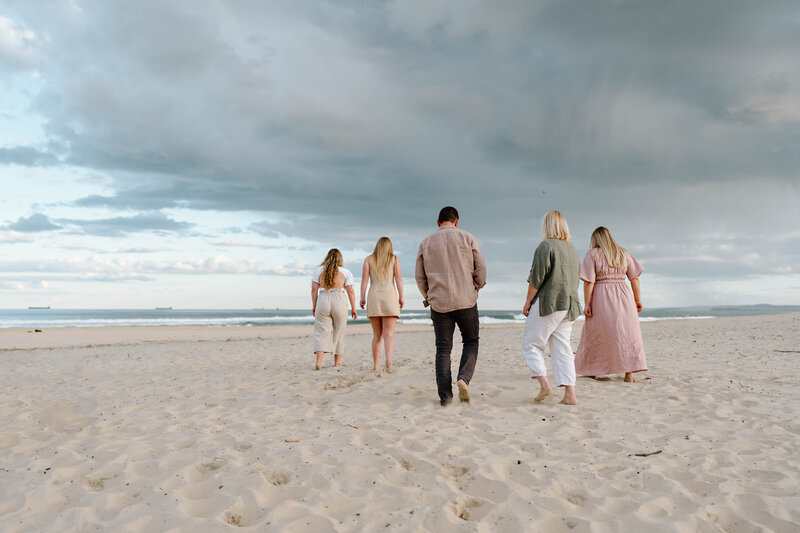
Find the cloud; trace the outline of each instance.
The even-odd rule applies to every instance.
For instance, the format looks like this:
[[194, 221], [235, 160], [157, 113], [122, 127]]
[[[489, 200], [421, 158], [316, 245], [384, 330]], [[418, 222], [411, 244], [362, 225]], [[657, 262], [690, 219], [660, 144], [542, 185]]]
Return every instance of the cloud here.
[[148, 275], [173, 274], [205, 275], [210, 274], [262, 274], [266, 271], [260, 262], [253, 260], [239, 260], [221, 255], [203, 258], [196, 258], [177, 260], [158, 259], [136, 260], [124, 257], [109, 257], [95, 255], [87, 257], [74, 257], [40, 260], [0, 260], [0, 272], [21, 273], [77, 274], [84, 280], [98, 279], [113, 280], [115, 276], [122, 279], [152, 280]]
[[235, 239], [230, 240], [209, 242], [211, 243], [208, 243], [216, 247], [243, 247], [250, 248], [271, 249], [282, 248], [280, 245], [273, 244]]
[[56, 230], [61, 228], [61, 226], [55, 224], [45, 215], [40, 213], [36, 213], [26, 218], [21, 217], [15, 222], [5, 226], [11, 230], [26, 233], [32, 233]]
[[267, 275], [290, 276], [310, 276], [317, 265], [304, 262], [298, 262], [296, 263], [282, 265], [264, 270], [262, 273]]
[[144, 213], [133, 216], [90, 220], [66, 219], [59, 219], [58, 221], [77, 230], [82, 233], [90, 235], [114, 237], [133, 233], [150, 231], [161, 232], [169, 232], [184, 231], [190, 229], [195, 224], [174, 220], [161, 213]]
[[114, 253], [127, 254], [132, 254], [155, 253], [167, 251], [167, 249], [162, 247], [142, 246], [138, 247], [133, 247], [121, 248], [117, 249]]
[[51, 166], [60, 164], [60, 161], [52, 154], [38, 150], [34, 148], [26, 146], [18, 146], [9, 148], [5, 147], [0, 147], [0, 164], [14, 164], [26, 166]]
[[[43, 120], [46, 149], [0, 148], [0, 161], [30, 165], [65, 164], [108, 178], [103, 190], [75, 198], [72, 207], [156, 211], [167, 208], [272, 215], [246, 229], [274, 240], [282, 237], [366, 250], [381, 235], [391, 236], [408, 272], [419, 240], [435, 229], [434, 220], [442, 205], [455, 205], [462, 213], [462, 227], [478, 236], [489, 264], [490, 281], [523, 279], [539, 236], [539, 219], [550, 208], [565, 212], [582, 253], [594, 226], [611, 226], [626, 247], [657, 245], [643, 253], [653, 273], [715, 277], [723, 266], [727, 277], [786, 271], [799, 263], [797, 251], [776, 252], [758, 240], [776, 229], [800, 226], [798, 86], [799, 6], [791, 1], [760, 4], [738, 0], [714, 0], [682, 6], [629, 2], [480, 2], [404, 0], [375, 5], [325, 2], [311, 6], [301, 2], [202, 4], [113, 1], [81, 4], [80, 12], [59, 2], [44, 10], [30, 2], [16, 2], [15, 10], [34, 38], [42, 87], [32, 105]], [[191, 226], [161, 214], [98, 220], [56, 220], [90, 235], [123, 235], [143, 231], [185, 231]], [[768, 264], [748, 263], [739, 255], [713, 249], [714, 237], [684, 245], [689, 236], [717, 233], [740, 235]], [[211, 240], [212, 245], [266, 247], [244, 236], [237, 241]]]
[[51, 287], [47, 281], [36, 281], [4, 280], [0, 279], [0, 290], [11, 291], [43, 290], [47, 290]]
[[35, 62], [38, 54], [37, 47], [37, 35], [32, 31], [24, 28], [11, 19], [0, 15], [0, 69], [6, 68], [14, 70], [30, 68]]
[[15, 231], [11, 231], [5, 230], [0, 227], [0, 243], [13, 243], [31, 241], [31, 236]]

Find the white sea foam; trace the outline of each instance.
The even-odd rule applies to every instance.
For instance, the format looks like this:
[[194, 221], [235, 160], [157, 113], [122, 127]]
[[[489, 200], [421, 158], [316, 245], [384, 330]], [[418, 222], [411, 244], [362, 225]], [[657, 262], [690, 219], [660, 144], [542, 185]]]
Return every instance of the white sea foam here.
[[[230, 313], [234, 316], [218, 316], [225, 312], [211, 311], [206, 314], [202, 312], [176, 312], [176, 315], [168, 316], [171, 312], [161, 313], [156, 316], [146, 316], [150, 311], [121, 311], [132, 316], [120, 316], [120, 312], [87, 311], [78, 311], [73, 312], [67, 311], [59, 311], [59, 315], [53, 316], [33, 314], [23, 311], [18, 314], [12, 311], [2, 311], [0, 315], [0, 328], [48, 328], [71, 327], [148, 327], [171, 326], [260, 326], [283, 325], [310, 325], [314, 323], [314, 318], [310, 312], [301, 314], [279, 314], [265, 316]], [[490, 311], [480, 316], [480, 324], [522, 324], [525, 320], [524, 314], [505, 311], [494, 312]], [[404, 311], [398, 322], [402, 324], [431, 324], [429, 311]], [[685, 320], [714, 318], [711, 315], [696, 316], [639, 317], [641, 322], [649, 322], [663, 320]], [[355, 323], [365, 323], [369, 320], [362, 315]], [[585, 319], [582, 315], [577, 320]]]
[[209, 317], [191, 318], [187, 317], [167, 318], [131, 318], [109, 319], [96, 318], [76, 319], [46, 319], [38, 320], [26, 319], [12, 320], [7, 319], [2, 321], [2, 327], [12, 328], [49, 327], [148, 327], [171, 326], [207, 326], [268, 325], [292, 323], [297, 324], [313, 324], [315, 318], [309, 314], [308, 316], [241, 317]]

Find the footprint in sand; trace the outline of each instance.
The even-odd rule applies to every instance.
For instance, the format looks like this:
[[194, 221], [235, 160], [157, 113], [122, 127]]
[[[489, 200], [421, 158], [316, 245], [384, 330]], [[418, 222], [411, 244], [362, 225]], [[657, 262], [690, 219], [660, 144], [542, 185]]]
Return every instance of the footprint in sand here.
[[207, 458], [200, 461], [196, 466], [197, 470], [204, 475], [208, 473], [219, 469], [223, 467], [226, 463], [223, 459], [219, 458]]
[[579, 507], [583, 507], [586, 503], [588, 499], [587, 495], [585, 493], [576, 491], [570, 491], [565, 494], [565, 499], [572, 504]]
[[237, 442], [233, 445], [233, 449], [237, 451], [242, 452], [246, 451], [252, 448], [254, 444], [247, 442]]
[[458, 518], [464, 521], [479, 521], [491, 511], [492, 507], [491, 505], [487, 505], [488, 502], [481, 501], [473, 498], [461, 503], [456, 502], [455, 513]]
[[291, 480], [290, 476], [287, 472], [265, 470], [260, 472], [261, 476], [269, 483], [275, 486], [285, 485]]
[[103, 490], [105, 487], [105, 481], [110, 478], [90, 478], [86, 477], [82, 479], [83, 484], [87, 487], [88, 490], [96, 492]]
[[249, 492], [246, 492], [238, 497], [235, 503], [224, 512], [222, 519], [226, 524], [232, 525], [238, 527], [246, 527], [255, 525], [260, 521], [262, 512], [253, 494]]

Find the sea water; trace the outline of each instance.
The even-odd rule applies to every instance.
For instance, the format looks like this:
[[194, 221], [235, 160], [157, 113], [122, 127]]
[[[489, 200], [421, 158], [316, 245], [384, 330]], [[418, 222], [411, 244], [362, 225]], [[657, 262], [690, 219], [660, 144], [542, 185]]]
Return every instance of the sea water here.
[[[244, 326], [311, 325], [314, 321], [310, 310], [260, 309], [230, 310], [168, 309], [61, 309], [48, 309], [0, 310], [0, 328], [106, 327], [153, 326]], [[648, 321], [670, 319], [702, 319], [718, 317], [800, 312], [800, 306], [748, 305], [744, 306], [688, 307], [659, 308], [645, 309], [640, 315], [640, 321]], [[524, 323], [525, 318], [520, 310], [486, 310], [480, 309], [480, 320], [482, 324]], [[430, 324], [430, 312], [426, 310], [403, 310], [399, 322], [409, 324]], [[354, 323], [368, 323], [364, 310], [359, 310], [360, 316]]]

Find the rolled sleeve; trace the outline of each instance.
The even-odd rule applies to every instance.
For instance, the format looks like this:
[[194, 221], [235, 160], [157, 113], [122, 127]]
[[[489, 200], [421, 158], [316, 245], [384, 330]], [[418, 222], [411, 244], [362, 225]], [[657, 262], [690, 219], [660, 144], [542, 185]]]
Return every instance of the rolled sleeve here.
[[631, 280], [638, 278], [644, 270], [640, 263], [629, 253], [627, 253], [627, 266], [626, 275], [630, 281]]
[[341, 268], [340, 267], [340, 271], [345, 275], [345, 287], [348, 287], [353, 285], [354, 278], [353, 274], [349, 269]]
[[550, 271], [552, 264], [551, 250], [550, 249], [546, 242], [542, 242], [537, 248], [535, 252], [530, 273], [528, 279], [529, 284], [539, 290], [546, 279]]
[[319, 284], [321, 275], [323, 270], [323, 266], [317, 266], [312, 273], [311, 280], [310, 280], [312, 284], [315, 283]]
[[583, 260], [580, 267], [580, 277], [584, 282], [594, 283], [596, 280], [596, 269], [593, 250], [590, 250], [586, 255]]

